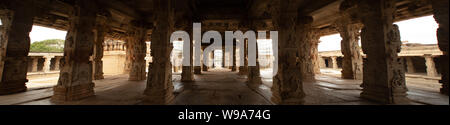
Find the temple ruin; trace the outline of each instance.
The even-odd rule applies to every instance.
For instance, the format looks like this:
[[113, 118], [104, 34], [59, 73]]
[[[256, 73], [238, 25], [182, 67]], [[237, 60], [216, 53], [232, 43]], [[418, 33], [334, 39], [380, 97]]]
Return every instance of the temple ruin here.
[[[412, 102], [408, 92], [406, 73], [421, 72], [433, 77], [439, 77], [440, 93], [446, 97], [448, 106], [449, 59], [448, 30], [448, 0], [16, 0], [12, 1], [0, 1], [0, 96], [13, 96], [27, 91], [27, 72], [55, 72], [59, 74], [57, 84], [51, 90], [49, 101], [53, 104], [67, 104], [71, 102], [94, 102], [111, 96], [99, 96], [97, 89], [101, 90], [121, 82], [121, 86], [130, 86], [134, 89], [120, 91], [122, 95], [140, 93], [128, 99], [123, 98], [119, 100], [132, 100], [133, 104], [185, 104], [191, 100], [197, 100], [211, 93], [203, 93], [202, 89], [214, 89], [213, 96], [205, 98], [217, 101], [213, 103], [192, 103], [196, 104], [220, 104], [229, 94], [214, 94], [218, 91], [228, 91], [240, 95], [231, 97], [254, 102], [236, 104], [279, 104], [283, 105], [322, 104], [322, 102], [310, 103], [323, 97], [314, 94], [316, 90], [310, 88], [319, 81], [320, 68], [341, 68], [342, 80], [361, 80], [354, 83], [361, 87], [357, 98], [377, 104], [408, 104]], [[234, 40], [232, 51], [234, 56], [230, 59], [226, 59], [225, 47], [219, 49], [223, 55], [207, 54], [209, 60], [221, 59], [210, 68], [206, 64], [174, 67], [172, 63], [181, 63], [171, 58], [175, 52], [197, 54], [194, 50], [194, 39], [190, 37], [190, 51], [175, 50], [169, 38], [173, 32], [180, 30], [186, 31], [193, 37], [193, 23], [201, 23], [202, 34], [210, 30], [219, 31], [224, 38], [226, 31], [267, 31], [278, 31], [278, 46], [269, 46], [258, 42], [257, 53], [270, 53], [273, 49], [278, 52], [276, 63], [270, 54], [256, 56], [270, 61], [258, 60], [255, 66], [249, 66], [248, 40], [240, 41], [246, 45], [242, 51], [237, 46], [238, 41]], [[411, 19], [432, 14], [439, 25], [437, 32], [438, 45], [422, 46], [402, 45], [399, 28], [394, 22]], [[63, 53], [30, 53], [30, 39], [29, 35], [33, 25], [42, 26], [67, 31]], [[341, 35], [341, 51], [327, 52], [318, 52], [319, 37], [336, 33]], [[262, 76], [262, 70], [277, 64], [278, 69], [274, 76]], [[201, 44], [202, 58], [190, 57], [190, 61], [203, 60], [203, 52], [211, 44]], [[126, 78], [119, 75], [112, 80], [106, 78], [105, 74], [126, 74]], [[244, 65], [236, 66], [240, 60], [239, 52], [244, 52]], [[264, 93], [256, 99], [248, 94], [253, 91]], [[217, 84], [226, 84], [229, 88], [213, 88]], [[196, 93], [200, 96], [193, 97], [186, 94], [187, 89], [191, 93]], [[224, 63], [230, 60], [234, 65], [226, 67]], [[262, 87], [268, 80], [272, 86]], [[213, 72], [219, 66], [222, 72]], [[361, 39], [361, 48], [357, 45]], [[263, 99], [268, 103], [260, 103]], [[183, 58], [180, 53], [177, 58]]]

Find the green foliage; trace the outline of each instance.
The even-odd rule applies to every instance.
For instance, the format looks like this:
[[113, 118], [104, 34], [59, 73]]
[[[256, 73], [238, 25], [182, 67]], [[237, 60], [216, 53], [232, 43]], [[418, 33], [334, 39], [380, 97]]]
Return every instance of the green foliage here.
[[31, 44], [30, 48], [30, 52], [63, 52], [64, 50], [64, 40], [58, 39], [47, 39], [49, 40], [38, 41]]

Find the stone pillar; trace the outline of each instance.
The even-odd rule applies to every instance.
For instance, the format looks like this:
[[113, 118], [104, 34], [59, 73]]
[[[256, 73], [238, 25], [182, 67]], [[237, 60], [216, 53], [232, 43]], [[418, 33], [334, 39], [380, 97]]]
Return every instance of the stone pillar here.
[[297, 41], [298, 34], [295, 29], [298, 19], [298, 8], [294, 6], [296, 1], [274, 1], [274, 8], [271, 12], [275, 30], [278, 31], [278, 39], [279, 37], [278, 47], [273, 46], [278, 49], [278, 54], [274, 54], [276, 60], [277, 58], [279, 62], [274, 64], [278, 66], [278, 70], [276, 75], [273, 79], [273, 85], [271, 89], [272, 93], [272, 97], [271, 100], [277, 104], [302, 104], [305, 94], [303, 90], [303, 87], [300, 70], [300, 66], [297, 61], [298, 56], [298, 47], [292, 45], [296, 45]]
[[[257, 41], [255, 41], [256, 47], [256, 66], [248, 66], [248, 78], [247, 76], [248, 83], [250, 87], [260, 87], [258, 86], [262, 84], [262, 82], [260, 74], [260, 67], [258, 57], [259, 59], [258, 49], [258, 45]], [[252, 28], [255, 33], [258, 33], [258, 30], [264, 27], [265, 26], [265, 22], [259, 21], [252, 21]], [[247, 41], [247, 50], [249, 45], [249, 44]], [[248, 53], [247, 56], [248, 58]]]
[[238, 54], [236, 50], [236, 46], [234, 44], [233, 47], [233, 55], [232, 59], [233, 57], [233, 62], [231, 67], [231, 71], [234, 72], [237, 70], [236, 61], [237, 61], [236, 58], [237, 54]]
[[397, 52], [398, 54], [401, 49], [401, 44], [400, 33], [397, 25], [393, 25], [395, 9], [395, 0], [380, 0], [376, 1], [368, 0], [364, 1], [359, 1], [358, 5], [360, 10], [362, 22], [365, 26], [361, 31], [362, 51], [366, 54], [367, 59], [364, 63], [363, 82], [362, 86], [363, 90], [360, 97], [367, 99], [376, 101], [387, 104], [391, 104], [408, 103], [406, 96], [407, 89], [405, 83], [405, 76], [403, 64], [398, 58]]
[[440, 58], [440, 66], [441, 70], [442, 78], [439, 83], [442, 83], [441, 93], [448, 95], [449, 87], [449, 1], [447, 0], [430, 0], [432, 4], [433, 11], [434, 17], [436, 21], [439, 25], [439, 27], [437, 31], [438, 45], [443, 54]]
[[103, 63], [102, 59], [103, 57], [105, 36], [108, 29], [108, 15], [106, 14], [99, 14], [97, 18], [96, 28], [95, 33], [95, 38], [94, 45], [93, 49], [94, 49], [92, 58], [93, 56], [93, 79], [96, 80], [104, 79], [103, 72]]
[[360, 33], [359, 34], [360, 29], [361, 29], [359, 24], [354, 24], [351, 19], [349, 14], [345, 12], [342, 12], [341, 15], [342, 17], [336, 21], [335, 25], [342, 39], [341, 44], [341, 51], [344, 57], [343, 56], [342, 65], [342, 76], [340, 76], [344, 79], [362, 79], [362, 56], [360, 53], [360, 48], [358, 44]]
[[[129, 74], [131, 70], [131, 69], [132, 53], [131, 55], [132, 51], [132, 49], [131, 45], [132, 47], [131, 43], [132, 44], [129, 40], [128, 38], [125, 44], [126, 47], [125, 52], [126, 52], [125, 57], [124, 69], [123, 73], [125, 74]], [[114, 44], [113, 46], [113, 52], [114, 50]]]
[[45, 56], [44, 55], [45, 62], [44, 60], [43, 72], [46, 73], [50, 72], [51, 59], [55, 57]]
[[173, 48], [172, 44], [170, 42], [170, 36], [173, 31], [174, 22], [171, 17], [174, 15], [170, 6], [170, 0], [154, 0], [154, 8], [156, 16], [155, 22], [156, 24], [153, 31], [151, 36], [152, 42], [151, 49], [151, 53], [154, 60], [149, 67], [149, 71], [147, 83], [147, 87], [144, 93], [145, 96], [143, 101], [146, 103], [155, 104], [167, 104], [171, 102], [174, 97], [173, 93], [172, 74], [171, 70], [170, 70], [172, 66], [170, 62], [170, 54]]
[[215, 52], [213, 51], [208, 55], [210, 55], [207, 63], [211, 64], [212, 63], [211, 67], [207, 66], [208, 69], [207, 70], [215, 68]]
[[239, 67], [239, 73], [237, 74], [242, 75], [248, 75], [248, 41], [246, 38], [244, 41], [244, 50], [241, 51], [244, 51], [244, 59], [243, 57], [244, 61], [244, 65]]
[[30, 63], [32, 63], [32, 67], [31, 71], [33, 72], [37, 72], [38, 68], [38, 59], [40, 58], [32, 58], [32, 62]]
[[94, 33], [95, 26], [96, 22], [97, 12], [95, 8], [97, 8], [96, 4], [89, 1], [78, 1], [74, 4], [76, 4], [71, 12], [69, 17], [70, 27], [67, 33], [65, 42], [66, 42], [64, 49], [64, 58], [61, 62], [61, 69], [59, 78], [58, 83], [54, 88], [54, 94], [52, 97], [52, 101], [58, 102], [79, 100], [87, 97], [94, 96], [94, 84], [92, 81], [92, 62], [90, 61], [90, 57], [93, 52], [93, 46], [95, 38]]
[[[319, 59], [319, 62], [320, 68], [327, 68], [325, 62], [325, 58], [323, 57], [319, 57], [318, 61]], [[320, 70], [321, 69], [319, 69], [319, 70]]]
[[0, 95], [10, 94], [15, 93], [22, 92], [27, 90], [25, 83], [29, 81], [25, 78], [27, 77], [28, 55], [30, 46], [30, 39], [29, 34], [32, 28], [33, 22], [33, 18], [34, 14], [33, 5], [29, 3], [31, 0], [25, 0], [21, 1], [11, 1], [12, 5], [7, 5], [10, 10], [4, 9], [0, 16], [2, 23], [1, 29], [0, 48]]
[[[58, 71], [60, 70], [60, 62], [61, 58], [59, 57], [55, 57], [55, 70]], [[37, 68], [37, 67], [36, 66], [36, 68]]]
[[202, 46], [201, 48], [200, 63], [201, 66], [194, 66], [194, 74], [201, 74], [201, 71], [207, 71], [207, 67], [203, 64], [203, 52], [205, 48], [205, 47]]
[[412, 59], [412, 57], [405, 57], [407, 70], [408, 73], [415, 73], [415, 70], [414, 65]]
[[332, 68], [334, 69], [338, 69], [337, 61], [337, 57], [333, 56], [334, 57], [329, 57], [331, 58]]
[[320, 44], [319, 38], [320, 40], [320, 36], [321, 35], [317, 34], [311, 39], [311, 58], [313, 62], [314, 74], [321, 74], [320, 70], [321, 60], [319, 56], [318, 47], [319, 42]]
[[138, 81], [145, 80], [146, 78], [146, 73], [145, 69], [146, 67], [146, 63], [145, 59], [147, 52], [146, 46], [147, 34], [147, 27], [150, 27], [146, 23], [138, 21], [132, 21], [132, 25], [130, 31], [128, 31], [129, 35], [128, 40], [130, 52], [129, 54], [131, 63], [130, 64], [131, 68], [129, 74], [129, 81]]
[[[190, 48], [191, 48], [189, 52], [190, 54], [190, 65], [188, 66], [183, 66], [182, 68], [182, 72], [181, 77], [182, 75], [181, 81], [186, 82], [193, 82], [194, 80], [194, 74], [193, 67], [194, 63], [193, 61], [194, 57], [193, 53], [194, 51], [193, 42], [193, 38], [194, 37], [190, 37]], [[188, 32], [190, 36], [192, 36], [192, 21], [186, 21], [186, 27], [184, 31], [186, 31]], [[183, 52], [184, 54], [184, 49]], [[184, 20], [186, 20], [185, 18]]]
[[302, 76], [302, 81], [305, 82], [314, 82], [315, 80], [314, 61], [313, 53], [313, 49], [315, 49], [311, 46], [316, 43], [320, 37], [319, 36], [319, 30], [312, 28], [312, 24], [311, 26], [312, 21], [310, 22], [308, 21], [312, 20], [312, 17], [298, 17], [298, 23], [296, 26], [297, 34], [299, 35], [298, 39], [298, 43], [297, 43], [299, 50], [298, 54], [299, 54], [298, 60], [300, 64], [300, 69], [299, 69]]
[[435, 63], [432, 56], [430, 55], [425, 55], [424, 57], [426, 62], [425, 63], [427, 68], [426, 72], [427, 70], [427, 76], [429, 76], [434, 77], [438, 75], [437, 71], [436, 70]]
[[[225, 68], [226, 68], [225, 63], [225, 48], [223, 45], [222, 50], [222, 67]], [[226, 36], [222, 35], [223, 37], [222, 39], [224, 40], [226, 38], [223, 38]]]

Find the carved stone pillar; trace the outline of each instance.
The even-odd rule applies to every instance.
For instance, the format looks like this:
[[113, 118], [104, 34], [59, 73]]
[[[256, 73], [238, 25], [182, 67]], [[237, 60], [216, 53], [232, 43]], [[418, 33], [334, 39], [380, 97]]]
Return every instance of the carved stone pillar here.
[[[248, 76], [247, 78], [249, 86], [253, 87], [257, 87], [262, 84], [261, 76], [260, 75], [260, 67], [258, 57], [259, 59], [258, 48], [258, 44], [256, 40], [256, 65], [254, 66], [248, 66]], [[265, 26], [265, 22], [259, 21], [252, 21], [252, 28], [255, 33], [257, 33], [259, 32], [257, 31]], [[247, 50], [249, 45], [249, 44], [247, 41]], [[248, 58], [248, 53], [247, 56]]]
[[147, 40], [147, 24], [137, 21], [132, 21], [133, 25], [128, 32], [129, 34], [128, 40], [130, 52], [129, 54], [131, 63], [130, 64], [131, 68], [129, 74], [129, 81], [138, 81], [145, 80], [146, 78], [146, 71], [145, 73], [146, 63], [145, 59], [147, 52], [146, 45], [145, 41]]
[[393, 19], [396, 8], [395, 4], [396, 0], [380, 0], [376, 1], [368, 0], [363, 1], [359, 1], [358, 8], [359, 6], [359, 11], [362, 15], [361, 17], [364, 27], [361, 31], [362, 50], [367, 55], [367, 59], [364, 63], [363, 82], [362, 86], [363, 90], [360, 97], [367, 99], [377, 101], [382, 103], [391, 104], [406, 103], [409, 101], [406, 97], [407, 88], [405, 84], [405, 76], [403, 64], [398, 58], [398, 54], [401, 50], [401, 46], [400, 33], [397, 25], [393, 25]]
[[361, 29], [359, 24], [354, 24], [351, 19], [349, 15], [345, 12], [341, 12], [342, 17], [341, 18], [337, 20], [335, 24], [338, 31], [339, 32], [342, 39], [341, 44], [341, 51], [344, 57], [343, 56], [342, 65], [342, 76], [340, 76], [344, 79], [362, 79], [362, 56], [360, 53], [360, 48], [358, 44], [360, 34], [359, 33], [360, 29]]
[[38, 68], [38, 59], [40, 58], [32, 58], [32, 62], [30, 63], [32, 63], [32, 67], [31, 72], [37, 72]]
[[295, 8], [296, 2], [288, 1], [274, 1], [273, 6], [272, 17], [275, 28], [278, 32], [278, 54], [275, 54], [275, 59], [278, 59], [278, 68], [276, 76], [274, 76], [273, 81], [272, 92], [272, 96], [271, 100], [278, 104], [302, 104], [305, 95], [303, 89], [303, 87], [300, 70], [299, 69], [301, 68], [297, 60], [298, 56], [298, 47], [292, 45], [296, 45], [297, 41], [298, 34], [295, 29], [298, 19], [298, 8]]
[[60, 62], [61, 58], [59, 57], [55, 57], [55, 70], [58, 71], [60, 70]]
[[319, 56], [318, 47], [320, 36], [318, 32], [316, 35], [315, 33], [313, 37], [312, 35], [311, 42], [311, 57], [314, 73], [315, 74], [321, 74], [320, 70], [321, 60]]
[[[190, 37], [190, 48], [191, 48], [189, 52], [190, 58], [190, 66], [183, 66], [182, 69], [182, 75], [181, 73], [182, 78], [181, 81], [186, 82], [193, 82], [194, 80], [194, 72], [193, 67], [194, 63], [193, 60], [194, 58], [193, 53], [194, 51], [193, 46], [193, 42], [195, 42], [191, 39], [194, 37]], [[186, 28], [184, 29], [190, 34], [188, 35], [192, 36], [192, 22], [189, 21]]]
[[448, 95], [449, 87], [449, 19], [449, 1], [447, 0], [430, 0], [432, 4], [433, 11], [434, 17], [436, 21], [439, 25], [439, 27], [437, 31], [438, 44], [440, 49], [443, 53], [443, 54], [440, 58], [440, 62], [442, 78], [439, 83], [442, 83], [441, 93]]
[[[237, 74], [242, 75], [248, 75], [248, 41], [246, 38], [244, 41], [244, 50], [241, 51], [244, 51], [244, 59], [243, 57], [244, 61], [244, 65], [239, 67], [239, 73]], [[237, 53], [236, 55], [238, 55]]]
[[102, 59], [103, 57], [105, 36], [108, 29], [107, 25], [108, 25], [108, 18], [106, 14], [102, 14], [104, 15], [98, 15], [97, 20], [95, 34], [94, 48], [93, 55], [93, 79], [96, 80], [104, 79], [103, 72], [103, 63]]
[[319, 32], [317, 29], [313, 29], [311, 24], [312, 22], [312, 17], [298, 17], [299, 19], [298, 23], [296, 26], [297, 34], [299, 35], [298, 40], [298, 47], [299, 51], [298, 53], [299, 55], [298, 60], [301, 66], [299, 70], [301, 71], [302, 78], [303, 82], [314, 82], [315, 80], [315, 76], [314, 65], [313, 60], [314, 60], [312, 52], [313, 50], [312, 44], [317, 42], [320, 37], [319, 36]]
[[51, 63], [51, 59], [54, 57], [48, 56], [44, 56], [44, 58], [45, 62], [44, 60], [43, 72], [46, 73], [50, 72], [50, 68], [52, 67], [50, 67]]
[[[125, 47], [126, 45], [125, 54], [126, 52], [125, 57], [124, 69], [123, 73], [125, 74], [129, 74], [131, 70], [132, 53], [132, 45], [131, 45], [132, 43], [128, 40], [130, 40], [129, 38], [127, 39], [126, 40]], [[114, 44], [113, 47], [113, 51], [115, 51], [114, 48]]]
[[57, 102], [78, 100], [89, 97], [94, 95], [94, 84], [92, 81], [92, 62], [90, 61], [90, 57], [93, 52], [93, 46], [95, 38], [93, 30], [95, 29], [96, 20], [97, 12], [94, 8], [98, 8], [95, 4], [89, 1], [77, 1], [76, 4], [71, 12], [69, 17], [70, 27], [67, 33], [65, 42], [66, 42], [64, 49], [64, 58], [61, 65], [61, 69], [59, 78], [58, 83], [54, 88], [54, 95], [52, 96], [52, 100]]
[[201, 48], [200, 63], [201, 66], [194, 66], [194, 74], [201, 74], [201, 71], [206, 71], [208, 70], [206, 65], [204, 64], [203, 59], [203, 52], [205, 48], [203, 45]]
[[237, 54], [236, 47], [234, 44], [233, 49], [233, 55], [232, 59], [233, 57], [233, 62], [231, 67], [231, 71], [234, 72], [237, 70], [236, 61], [237, 61], [236, 58]]
[[405, 57], [406, 61], [407, 72], [410, 73], [415, 73], [414, 62], [413, 64], [412, 57]]
[[27, 87], [24, 84], [29, 81], [26, 79], [27, 75], [28, 57], [29, 50], [30, 46], [30, 39], [29, 34], [32, 28], [34, 12], [33, 7], [29, 0], [24, 0], [22, 1], [12, 1], [13, 4], [8, 6], [10, 10], [3, 10], [4, 13], [0, 13], [0, 17], [2, 22], [1, 30], [0, 47], [0, 95], [9, 94], [26, 91]]
[[438, 75], [437, 71], [436, 70], [435, 64], [432, 56], [430, 55], [425, 55], [424, 57], [426, 62], [425, 63], [427, 68], [426, 72], [427, 70], [427, 76], [431, 76], [434, 77]]
[[337, 61], [337, 57], [333, 56], [334, 57], [331, 57], [332, 68], [334, 69], [338, 69]]
[[[319, 59], [319, 62], [320, 68], [327, 68], [325, 62], [325, 58], [323, 57], [319, 57], [318, 61]], [[319, 70], [320, 70], [321, 69], [319, 69]]]
[[167, 104], [171, 102], [174, 98], [173, 93], [172, 75], [171, 68], [172, 66], [170, 62], [170, 54], [173, 48], [170, 42], [170, 36], [173, 31], [173, 27], [174, 23], [172, 16], [174, 15], [169, 3], [172, 1], [170, 0], [154, 0], [154, 6], [156, 17], [155, 22], [155, 26], [151, 36], [152, 41], [151, 50], [152, 57], [154, 57], [153, 63], [149, 67], [149, 73], [147, 83], [147, 87], [144, 93], [144, 102], [152, 104]]

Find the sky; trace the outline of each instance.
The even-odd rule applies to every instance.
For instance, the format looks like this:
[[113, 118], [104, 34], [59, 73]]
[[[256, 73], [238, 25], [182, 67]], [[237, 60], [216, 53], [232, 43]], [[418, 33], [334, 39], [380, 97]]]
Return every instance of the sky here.
[[[403, 21], [394, 23], [399, 26], [400, 30], [401, 36], [402, 41], [408, 41], [408, 43], [432, 44], [437, 44], [436, 32], [438, 25], [434, 19], [432, 15]], [[55, 29], [38, 26], [34, 26], [30, 34], [30, 38], [32, 43], [36, 41], [40, 41], [48, 39], [65, 39], [66, 31], [57, 30]], [[320, 38], [321, 43], [319, 43], [319, 51], [323, 51], [340, 50], [340, 44], [341, 38], [339, 34], [332, 34], [334, 35], [324, 36]]]
[[[400, 29], [401, 40], [404, 41], [408, 41], [408, 43], [430, 44], [437, 44], [436, 29], [437, 31], [438, 26], [433, 17], [434, 16], [424, 16], [426, 17], [422, 17], [393, 23], [398, 25]], [[324, 36], [320, 38], [319, 48], [318, 46], [319, 51], [325, 51], [340, 50], [340, 41], [342, 40], [339, 34], [334, 34], [332, 35]]]
[[65, 37], [67, 33], [66, 31], [57, 30], [55, 29], [49, 28], [38, 26], [33, 26], [32, 31], [30, 33], [30, 38], [32, 43], [38, 41], [40, 41], [48, 39], [60, 39], [65, 40]]

